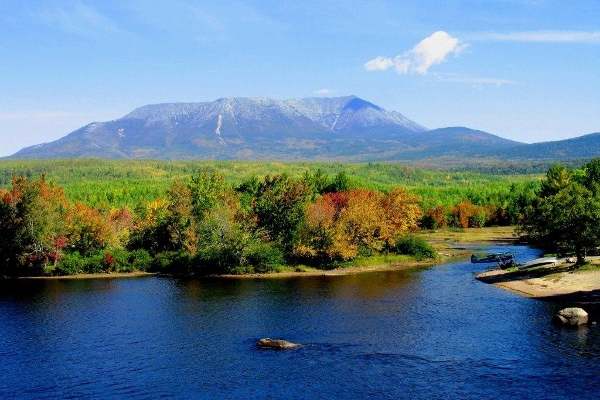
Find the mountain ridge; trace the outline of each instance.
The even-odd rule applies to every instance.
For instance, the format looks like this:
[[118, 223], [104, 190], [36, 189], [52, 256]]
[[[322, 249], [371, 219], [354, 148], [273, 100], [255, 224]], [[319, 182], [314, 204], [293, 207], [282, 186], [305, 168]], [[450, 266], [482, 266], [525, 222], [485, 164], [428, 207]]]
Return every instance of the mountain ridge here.
[[452, 127], [428, 129], [396, 111], [390, 111], [356, 96], [316, 97], [282, 100], [259, 97], [227, 97], [208, 102], [150, 104], [138, 107], [121, 118], [110, 121], [90, 123], [53, 142], [26, 147], [8, 158], [79, 158], [83, 157], [129, 159], [267, 160], [272, 161], [348, 161], [359, 162], [382, 161], [407, 161], [441, 159], [482, 159], [511, 160], [516, 159], [545, 160], [569, 156], [568, 149], [573, 152], [584, 143], [587, 155], [600, 155], [600, 135], [587, 138], [583, 137], [564, 141], [527, 144], [507, 139], [486, 132], [465, 127]]
[[391, 112], [355, 96], [330, 98], [311, 98], [284, 100], [275, 100], [267, 98], [222, 98], [211, 102], [191, 103], [164, 103], [141, 106], [117, 120], [91, 123], [54, 142], [28, 147], [14, 154], [11, 158], [48, 158], [71, 157], [201, 159], [213, 158], [218, 159], [298, 159], [362, 157], [355, 152], [356, 140], [369, 142], [392, 139], [400, 140], [409, 134], [428, 130], [397, 112]]

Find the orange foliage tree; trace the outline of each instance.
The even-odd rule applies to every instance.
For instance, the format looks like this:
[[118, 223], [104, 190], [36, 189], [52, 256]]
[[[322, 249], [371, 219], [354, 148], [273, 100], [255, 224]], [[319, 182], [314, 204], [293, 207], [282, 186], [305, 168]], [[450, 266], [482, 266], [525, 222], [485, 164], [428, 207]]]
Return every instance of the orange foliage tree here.
[[382, 203], [383, 197], [381, 193], [362, 189], [348, 192], [348, 202], [345, 208], [341, 212], [337, 222], [338, 240], [347, 246], [349, 251], [355, 256], [361, 250], [368, 254], [374, 251], [378, 251], [382, 250], [385, 244], [384, 230], [387, 222], [383, 219], [385, 214], [382, 207]]
[[333, 195], [329, 194], [325, 194], [323, 198], [317, 199], [314, 203], [310, 203], [306, 205], [304, 217], [298, 229], [297, 239], [293, 251], [296, 256], [301, 258], [317, 260], [319, 262], [329, 262], [334, 259], [339, 258], [344, 258], [334, 246], [336, 243], [335, 223], [339, 214]]
[[111, 209], [108, 215], [109, 224], [113, 232], [113, 235], [116, 239], [120, 247], [127, 244], [131, 230], [133, 227], [134, 219], [134, 215], [132, 211], [126, 207], [123, 207], [119, 209]]
[[410, 194], [404, 189], [395, 189], [384, 195], [380, 192], [362, 189], [322, 195], [323, 197], [306, 206], [304, 219], [300, 227], [293, 253], [302, 258], [313, 259], [320, 262], [329, 262], [337, 259], [346, 260], [354, 258], [362, 252], [366, 254], [389, 249], [394, 245], [396, 238], [416, 228], [422, 212], [418, 204], [418, 197]]
[[69, 243], [72, 249], [79, 252], [81, 255], [88, 256], [106, 247], [110, 244], [116, 244], [116, 238], [115, 233], [110, 224], [109, 218], [105, 216], [98, 210], [90, 207], [80, 202], [76, 202], [70, 209], [66, 217], [66, 221]]
[[427, 212], [423, 219], [423, 227], [426, 229], [432, 229], [445, 228], [448, 224], [448, 220], [446, 208], [444, 206], [438, 205], [432, 209]]
[[485, 208], [472, 204], [470, 201], [466, 200], [461, 202], [452, 208], [451, 214], [455, 219], [458, 226], [462, 228], [477, 227], [482, 227], [487, 220], [487, 213]]
[[64, 222], [68, 202], [61, 188], [56, 187], [42, 175], [38, 180], [31, 181], [24, 177], [13, 177], [11, 191], [0, 190], [0, 250], [3, 260], [0, 270], [9, 275], [17, 274], [21, 275], [36, 274], [42, 271], [45, 266], [56, 261], [62, 248], [65, 244], [65, 226]]

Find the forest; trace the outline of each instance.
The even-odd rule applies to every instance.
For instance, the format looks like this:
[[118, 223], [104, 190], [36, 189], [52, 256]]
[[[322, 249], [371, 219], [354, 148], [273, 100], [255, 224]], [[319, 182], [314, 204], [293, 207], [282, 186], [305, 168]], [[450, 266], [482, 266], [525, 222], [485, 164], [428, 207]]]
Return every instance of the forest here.
[[462, 172], [432, 171], [394, 164], [291, 163], [162, 161], [120, 161], [69, 159], [65, 160], [6, 160], [0, 162], [0, 254], [4, 256], [0, 276], [63, 275], [82, 273], [148, 271], [175, 274], [234, 274], [276, 271], [289, 266], [327, 268], [358, 258], [382, 254], [407, 254], [419, 258], [434, 257], [436, 252], [412, 234], [420, 229], [461, 228], [517, 224], [536, 198], [542, 175], [492, 175]]

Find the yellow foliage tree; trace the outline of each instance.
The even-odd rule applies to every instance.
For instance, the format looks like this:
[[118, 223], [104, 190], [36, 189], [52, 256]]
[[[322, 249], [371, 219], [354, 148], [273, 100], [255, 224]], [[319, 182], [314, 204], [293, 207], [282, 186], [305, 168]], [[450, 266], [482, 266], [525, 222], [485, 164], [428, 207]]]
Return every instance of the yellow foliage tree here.
[[397, 237], [404, 235], [410, 231], [416, 229], [419, 221], [424, 214], [418, 203], [420, 197], [410, 194], [407, 190], [399, 188], [394, 188], [382, 198], [383, 221], [385, 221], [384, 228], [381, 234], [383, 240], [385, 241], [388, 248], [394, 246]]
[[417, 228], [418, 221], [423, 214], [418, 204], [419, 198], [403, 189], [394, 189], [385, 196], [379, 192], [361, 189], [346, 192], [327, 194], [306, 206], [304, 219], [299, 229], [294, 251], [297, 256], [325, 261], [338, 259], [347, 260], [357, 257], [361, 251], [367, 254], [388, 249], [394, 245], [397, 237]]
[[116, 244], [118, 241], [110, 224], [108, 219], [104, 216], [96, 209], [91, 208], [80, 202], [75, 202], [67, 214], [66, 222], [69, 235], [68, 237], [71, 248], [80, 252], [80, 254], [87, 255], [104, 248], [110, 244]]
[[346, 206], [340, 213], [337, 223], [337, 236], [339, 244], [347, 244], [349, 250], [357, 254], [360, 249], [368, 253], [372, 251], [379, 251], [383, 249], [385, 241], [382, 235], [386, 223], [382, 206], [382, 201], [383, 195], [378, 192], [361, 189], [362, 190], [354, 190], [348, 193], [348, 201]]

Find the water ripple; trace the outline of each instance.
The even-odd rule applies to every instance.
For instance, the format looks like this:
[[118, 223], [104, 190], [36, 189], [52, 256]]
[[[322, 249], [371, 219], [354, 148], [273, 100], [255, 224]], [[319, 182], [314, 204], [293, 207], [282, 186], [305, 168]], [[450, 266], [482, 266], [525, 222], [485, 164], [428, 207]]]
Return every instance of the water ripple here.
[[[0, 398], [12, 399], [203, 398], [269, 399], [370, 398], [527, 399], [592, 398], [600, 371], [600, 330], [594, 326], [578, 330], [561, 330], [549, 324], [556, 305], [521, 297], [473, 280], [474, 266], [468, 262], [410, 271], [392, 271], [336, 277], [299, 278], [283, 280], [178, 280], [165, 278], [77, 281], [22, 282], [7, 288], [0, 281]], [[262, 351], [254, 345], [262, 337], [281, 338], [304, 344], [293, 351]], [[526, 252], [527, 248], [517, 248], [513, 251]]]

